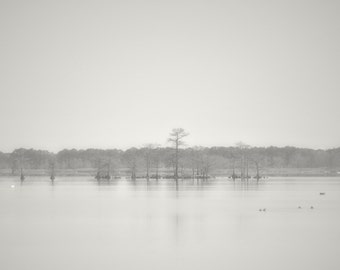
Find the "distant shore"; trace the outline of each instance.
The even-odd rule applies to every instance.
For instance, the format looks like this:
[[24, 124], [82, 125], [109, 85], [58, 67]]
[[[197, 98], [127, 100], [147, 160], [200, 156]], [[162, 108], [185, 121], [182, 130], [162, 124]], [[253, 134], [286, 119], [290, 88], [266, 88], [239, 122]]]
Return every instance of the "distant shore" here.
[[[269, 168], [260, 173], [262, 176], [267, 177], [285, 176], [298, 177], [304, 177], [308, 176], [313, 177], [321, 176], [328, 177], [333, 177], [340, 176], [340, 168], [336, 169], [330, 170], [326, 168]], [[76, 176], [82, 177], [86, 176], [93, 177], [96, 175], [97, 170], [93, 168], [79, 168], [77, 169], [60, 169], [55, 171], [56, 176], [60, 176], [67, 177], [67, 176], [78, 177]], [[36, 169], [25, 169], [24, 172], [26, 176], [50, 176], [50, 171], [48, 170]], [[211, 177], [229, 177], [232, 175], [232, 171], [228, 169], [223, 170], [217, 170], [211, 174]], [[13, 173], [8, 169], [2, 169], [0, 172], [0, 177], [19, 177], [20, 173], [18, 172]], [[129, 177], [129, 171], [127, 168], [123, 168], [111, 174], [114, 176]], [[171, 175], [171, 171], [166, 169], [159, 171], [160, 178], [165, 177]], [[137, 177], [144, 177], [146, 172], [142, 171], [137, 174]], [[253, 177], [256, 173], [253, 171], [249, 171], [249, 176]], [[186, 172], [184, 175], [185, 178], [190, 178], [190, 173]]]

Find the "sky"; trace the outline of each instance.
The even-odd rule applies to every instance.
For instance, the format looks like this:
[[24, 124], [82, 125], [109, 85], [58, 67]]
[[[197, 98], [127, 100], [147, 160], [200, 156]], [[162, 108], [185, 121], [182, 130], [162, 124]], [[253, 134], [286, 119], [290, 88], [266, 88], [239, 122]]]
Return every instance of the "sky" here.
[[100, 0], [90, 1], [34, 1], [0, 0], [0, 151], [8, 152], [20, 147], [58, 151], [65, 148], [117, 148], [140, 147], [148, 143], [166, 144], [168, 135], [173, 128], [181, 127], [191, 134], [186, 139], [186, 145], [229, 146], [241, 141], [254, 146], [293, 146], [320, 149], [340, 147], [340, 88], [340, 1], [321, 0], [249, 1], [181, 0], [161, 1]]

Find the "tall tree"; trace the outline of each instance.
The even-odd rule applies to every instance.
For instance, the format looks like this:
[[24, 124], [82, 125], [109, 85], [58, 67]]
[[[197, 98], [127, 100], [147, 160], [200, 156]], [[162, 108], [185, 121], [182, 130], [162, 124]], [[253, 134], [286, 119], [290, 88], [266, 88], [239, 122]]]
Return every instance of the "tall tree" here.
[[154, 163], [155, 173], [155, 177], [157, 181], [159, 178], [159, 171], [161, 156], [160, 149], [160, 145], [156, 144], [152, 146], [156, 147], [153, 150], [152, 159], [153, 165]]
[[[150, 176], [150, 171], [153, 159], [152, 161], [154, 155], [152, 154], [156, 151], [154, 151], [157, 146], [157, 145], [149, 143], [145, 145], [143, 151], [144, 149], [144, 155], [146, 167], [146, 179], [149, 180]], [[157, 168], [157, 175], [158, 173], [158, 167]], [[156, 165], [158, 166], [158, 164]]]
[[248, 145], [242, 142], [239, 142], [235, 144], [238, 149], [240, 154], [241, 159], [240, 164], [241, 162], [241, 179], [243, 180], [245, 177], [248, 181], [249, 176], [248, 173], [248, 168], [249, 164], [248, 159], [248, 154], [250, 147], [250, 145]]
[[125, 160], [130, 173], [131, 177], [132, 180], [136, 180], [137, 166], [138, 153], [138, 149], [136, 148], [131, 148], [127, 150], [126, 149], [124, 156], [124, 158]]
[[183, 140], [183, 138], [189, 135], [189, 133], [185, 132], [185, 130], [181, 128], [174, 128], [169, 135], [168, 141], [172, 144], [173, 148], [175, 151], [175, 157], [174, 162], [175, 168], [174, 177], [177, 183], [178, 179], [178, 170], [179, 152], [179, 148], [183, 145], [185, 144]]

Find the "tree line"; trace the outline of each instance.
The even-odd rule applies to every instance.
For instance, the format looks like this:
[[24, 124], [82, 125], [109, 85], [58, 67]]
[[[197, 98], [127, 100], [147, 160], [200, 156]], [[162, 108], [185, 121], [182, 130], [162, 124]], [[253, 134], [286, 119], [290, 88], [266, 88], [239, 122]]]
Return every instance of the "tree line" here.
[[48, 151], [19, 148], [10, 153], [0, 152], [0, 169], [3, 171], [7, 170], [10, 174], [18, 174], [21, 168], [33, 170], [49, 170], [52, 166], [58, 170], [66, 170], [87, 169], [98, 170], [108, 165], [113, 174], [124, 174], [133, 177], [143, 176], [148, 178], [171, 175], [176, 179], [180, 177], [205, 177], [227, 173], [235, 173], [241, 175], [259, 173], [259, 170], [274, 168], [325, 168], [330, 171], [337, 171], [340, 166], [340, 148], [321, 150], [291, 147], [255, 147], [242, 143], [227, 147], [203, 147], [199, 146], [185, 147], [184, 139], [188, 134], [182, 129], [173, 129], [168, 138], [169, 145], [164, 147], [154, 144], [148, 144], [138, 148], [134, 147], [126, 150], [114, 149], [88, 149], [84, 150], [66, 149], [53, 153]]

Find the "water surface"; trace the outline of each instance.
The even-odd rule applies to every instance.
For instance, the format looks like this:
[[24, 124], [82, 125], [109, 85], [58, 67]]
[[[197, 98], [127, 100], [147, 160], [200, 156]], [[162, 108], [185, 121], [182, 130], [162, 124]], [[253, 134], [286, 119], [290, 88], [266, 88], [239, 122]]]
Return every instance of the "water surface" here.
[[[53, 186], [47, 177], [28, 177], [22, 185], [16, 178], [0, 178], [0, 268], [8, 270], [86, 269], [184, 269], [188, 270], [213, 269], [250, 269], [255, 270], [272, 269], [299, 270], [340, 269], [340, 178], [271, 178], [257, 184], [255, 180], [248, 183], [235, 182], [222, 178], [201, 182], [190, 180], [179, 183], [178, 187], [170, 180], [151, 181], [141, 180], [134, 182], [122, 179], [109, 182], [103, 181], [99, 183], [91, 178], [57, 178]], [[258, 211], [264, 207], [267, 211]]]

